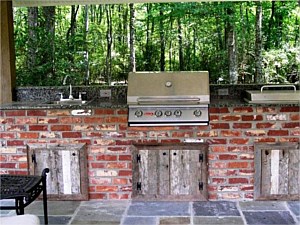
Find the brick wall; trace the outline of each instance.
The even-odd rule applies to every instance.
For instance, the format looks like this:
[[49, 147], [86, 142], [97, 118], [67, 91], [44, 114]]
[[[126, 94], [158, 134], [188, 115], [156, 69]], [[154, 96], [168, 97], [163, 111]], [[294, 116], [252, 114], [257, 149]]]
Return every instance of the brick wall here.
[[299, 107], [294, 106], [286, 107], [276, 106], [272, 107], [232, 107], [210, 108], [210, 126], [158, 127], [127, 127], [127, 109], [62, 110], [6, 110], [0, 111], [0, 147], [1, 173], [18, 174], [27, 174], [26, 143], [87, 143], [88, 147], [89, 194], [91, 199], [126, 199], [131, 197], [131, 160], [130, 145], [135, 142], [146, 143], [158, 142], [165, 143], [176, 143], [183, 142], [185, 138], [203, 139], [210, 144], [208, 157], [209, 161], [209, 178], [208, 182], [209, 200], [226, 200], [230, 199], [239, 200], [253, 199], [254, 161], [254, 142], [299, 142], [300, 130], [300, 122]]

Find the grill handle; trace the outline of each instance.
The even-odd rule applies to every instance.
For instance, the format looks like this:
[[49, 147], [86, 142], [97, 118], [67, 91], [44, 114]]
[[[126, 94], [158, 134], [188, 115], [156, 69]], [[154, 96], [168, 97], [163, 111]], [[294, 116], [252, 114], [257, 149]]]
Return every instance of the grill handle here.
[[169, 98], [171, 97], [166, 98], [162, 98], [160, 97], [156, 98], [150, 97], [141, 97], [137, 99], [138, 104], [139, 103], [146, 103], [161, 102], [165, 103], [170, 102], [175, 102], [173, 101], [180, 102], [199, 102], [200, 100], [200, 98], [191, 98], [183, 97], [179, 97]]
[[263, 92], [264, 88], [275, 87], [282, 87], [280, 88], [285, 87], [293, 87], [293, 88], [296, 93], [296, 86], [294, 85], [265, 85], [261, 87], [261, 92]]

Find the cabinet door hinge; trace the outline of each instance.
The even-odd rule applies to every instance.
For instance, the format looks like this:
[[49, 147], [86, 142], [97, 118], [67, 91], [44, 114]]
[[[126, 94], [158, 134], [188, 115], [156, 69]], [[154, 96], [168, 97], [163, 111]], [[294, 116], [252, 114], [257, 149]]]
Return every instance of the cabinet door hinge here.
[[203, 154], [201, 154], [203, 153], [199, 154], [199, 162], [203, 162], [204, 158]]
[[137, 190], [141, 190], [142, 186], [141, 182], [137, 182]]
[[138, 163], [141, 162], [141, 155], [139, 154], [137, 154], [137, 161]]
[[199, 182], [199, 190], [203, 190], [203, 185], [204, 187], [203, 183], [204, 182]]
[[36, 156], [34, 152], [31, 156], [32, 162], [32, 163], [36, 163], [34, 164], [38, 163], [36, 161]]

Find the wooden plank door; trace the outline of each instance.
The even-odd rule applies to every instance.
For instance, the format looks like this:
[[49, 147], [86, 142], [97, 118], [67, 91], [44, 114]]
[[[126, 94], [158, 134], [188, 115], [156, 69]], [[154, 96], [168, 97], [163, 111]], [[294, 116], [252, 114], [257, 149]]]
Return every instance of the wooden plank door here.
[[45, 167], [50, 169], [50, 171], [47, 175], [47, 193], [49, 199], [58, 200], [88, 200], [88, 184], [85, 145], [79, 144], [81, 145], [63, 146], [48, 146], [44, 147], [28, 146], [28, 155], [29, 173], [35, 175], [40, 175]]
[[277, 200], [293, 200], [299, 198], [300, 186], [300, 172], [299, 174], [300, 160], [299, 145], [296, 143], [278, 143], [274, 144], [255, 144], [255, 183], [254, 198], [261, 200], [269, 200], [273, 199]]

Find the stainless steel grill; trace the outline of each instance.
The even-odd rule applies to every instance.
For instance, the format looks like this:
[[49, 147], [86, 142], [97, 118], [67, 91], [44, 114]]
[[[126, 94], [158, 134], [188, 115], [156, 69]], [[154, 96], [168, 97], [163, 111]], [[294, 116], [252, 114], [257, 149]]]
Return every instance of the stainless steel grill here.
[[207, 125], [209, 121], [208, 106], [210, 102], [209, 87], [209, 76], [207, 71], [199, 71], [195, 72], [142, 72], [130, 73], [128, 79], [128, 85], [127, 102], [129, 107], [128, 126], [161, 126], [172, 125], [176, 126], [181, 125]]

